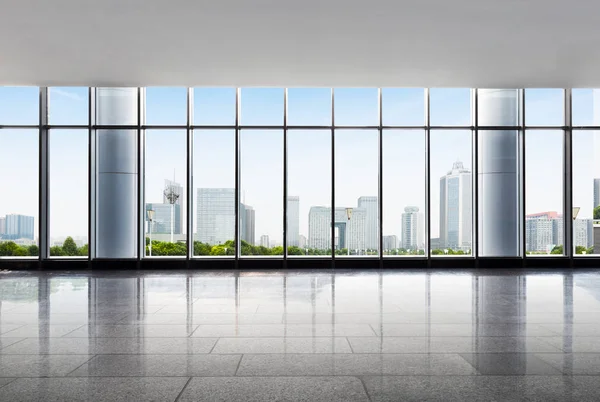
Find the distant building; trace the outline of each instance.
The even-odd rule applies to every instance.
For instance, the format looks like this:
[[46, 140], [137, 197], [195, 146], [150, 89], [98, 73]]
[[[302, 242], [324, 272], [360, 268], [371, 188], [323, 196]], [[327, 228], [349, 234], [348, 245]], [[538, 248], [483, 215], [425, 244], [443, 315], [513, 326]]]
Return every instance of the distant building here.
[[240, 234], [241, 240], [245, 241], [251, 245], [255, 245], [255, 210], [250, 206], [241, 203], [240, 208]]
[[593, 219], [577, 219], [573, 221], [573, 243], [575, 247], [582, 246], [588, 248], [593, 246]]
[[299, 246], [299, 196], [288, 196], [287, 199], [287, 246]]
[[[197, 221], [197, 231], [195, 239], [201, 242], [213, 245], [226, 243], [224, 242], [235, 239], [235, 219], [236, 215], [235, 206], [235, 189], [231, 188], [199, 188], [197, 191], [197, 213], [196, 217]], [[240, 204], [240, 238], [252, 245], [255, 245], [255, 210], [250, 206], [244, 204]]]
[[453, 164], [452, 169], [444, 176], [440, 177], [440, 244], [441, 248], [460, 249], [466, 250], [471, 248], [472, 223], [472, 195], [471, 172], [463, 166], [462, 162], [458, 161]]
[[4, 236], [6, 229], [6, 218], [4, 217], [0, 217], [0, 237], [1, 239], [3, 234]]
[[270, 246], [269, 236], [267, 235], [262, 235], [260, 239], [260, 246], [269, 248]]
[[10, 240], [25, 239], [34, 240], [34, 217], [30, 216], [21, 215], [15, 214], [10, 214], [5, 217], [4, 229], [4, 233], [1, 237], [5, 240]]
[[555, 211], [544, 212], [526, 215], [526, 250], [534, 252], [550, 252], [554, 246], [563, 244], [563, 221], [562, 216]]
[[307, 240], [306, 236], [302, 235], [299, 235], [299, 247], [302, 248], [306, 248], [307, 246]]
[[[184, 216], [185, 212], [184, 204], [185, 202], [183, 187], [181, 184], [171, 180], [165, 179], [165, 189], [170, 187], [175, 193], [179, 195], [179, 198], [176, 200], [175, 205], [179, 205], [179, 210], [178, 217], [174, 220], [177, 221], [178, 219], [181, 224], [181, 231], [176, 233], [180, 234], [184, 232], [185, 218]], [[169, 201], [166, 195], [163, 193], [163, 204], [169, 204]]]
[[374, 196], [363, 196], [358, 199], [358, 208], [364, 209], [365, 213], [365, 232], [364, 239], [366, 249], [379, 249], [379, 216], [378, 197]]
[[[173, 231], [174, 234], [182, 234], [181, 205], [177, 204], [172, 205], [168, 203], [146, 203], [146, 211], [154, 210], [154, 216], [151, 229], [153, 233], [160, 234], [158, 233], [171, 234], [171, 216], [174, 220]], [[146, 224], [146, 233], [150, 233], [150, 225]], [[148, 223], [148, 214], [146, 213], [145, 218]], [[173, 208], [173, 216], [171, 210], [172, 206]]]
[[386, 250], [393, 250], [398, 248], [398, 239], [396, 235], [385, 235], [387, 236], [383, 236], [383, 249]]
[[415, 206], [409, 206], [404, 208], [404, 212], [402, 215], [402, 248], [409, 250], [416, 250], [424, 248], [424, 218], [423, 214], [419, 212], [419, 208]]
[[[367, 211], [363, 208], [335, 208], [335, 218], [333, 226], [335, 231], [335, 247], [338, 249], [348, 248], [352, 250], [366, 250], [365, 236], [366, 220]], [[327, 249], [331, 248], [331, 208], [327, 207], [314, 206], [310, 208], [309, 217], [309, 228], [308, 247], [318, 249]], [[351, 210], [350, 220], [348, 217], [348, 209]]]

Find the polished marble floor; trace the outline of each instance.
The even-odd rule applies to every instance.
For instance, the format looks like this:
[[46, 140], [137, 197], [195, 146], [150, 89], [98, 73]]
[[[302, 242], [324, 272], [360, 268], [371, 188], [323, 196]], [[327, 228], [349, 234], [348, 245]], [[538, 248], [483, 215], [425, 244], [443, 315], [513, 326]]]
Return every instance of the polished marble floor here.
[[222, 272], [47, 272], [0, 272], [0, 401], [298, 401], [518, 401], [600, 401], [600, 272], [546, 271], [495, 271], [412, 272], [378, 271]]

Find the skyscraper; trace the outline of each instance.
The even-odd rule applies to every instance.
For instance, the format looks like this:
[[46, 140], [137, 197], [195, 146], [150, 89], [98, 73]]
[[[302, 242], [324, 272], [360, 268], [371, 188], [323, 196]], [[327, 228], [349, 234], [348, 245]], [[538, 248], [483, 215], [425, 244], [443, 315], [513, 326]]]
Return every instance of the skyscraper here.
[[[159, 234], [171, 234], [171, 204], [167, 203], [146, 203], [146, 211], [150, 210], [154, 210], [154, 216], [152, 226], [152, 233]], [[173, 234], [182, 234], [181, 207], [182, 206], [177, 203], [173, 205], [173, 216], [174, 220], [173, 225]], [[147, 233], [149, 233], [150, 229], [149, 225], [147, 225]], [[145, 219], [148, 220], [148, 213], [145, 214]]]
[[365, 248], [370, 249], [378, 249], [379, 247], [378, 225], [379, 219], [378, 197], [374, 196], [363, 196], [358, 199], [358, 207], [365, 210], [365, 233], [364, 238]]
[[13, 240], [20, 239], [34, 239], [34, 217], [30, 216], [21, 215], [15, 214], [10, 214], [5, 216], [5, 231], [3, 237], [5, 239], [9, 239]]
[[1, 239], [3, 234], [4, 236], [6, 229], [6, 218], [4, 217], [0, 217], [0, 237]]
[[[205, 243], [213, 245], [226, 243], [226, 241], [235, 239], [235, 189], [231, 188], [199, 188], [197, 191], [197, 229], [196, 240]], [[240, 204], [240, 238], [245, 241], [253, 245], [255, 244], [255, 210], [250, 206], [244, 204]]]
[[440, 246], [446, 248], [467, 250], [471, 248], [472, 219], [471, 214], [472, 211], [471, 172], [463, 166], [462, 162], [458, 161], [453, 164], [452, 169], [444, 176], [440, 177]]
[[557, 233], [560, 229], [559, 225], [557, 223], [559, 216], [556, 211], [552, 211], [546, 212], [526, 215], [526, 251], [541, 252], [550, 252], [552, 248], [556, 245]]
[[269, 248], [270, 247], [269, 236], [267, 235], [261, 235], [260, 242], [260, 246]]
[[[336, 241], [335, 245], [337, 249], [348, 248], [351, 250], [357, 250], [364, 251], [366, 248], [365, 237], [366, 217], [367, 213], [364, 208], [352, 208], [350, 219], [348, 219], [348, 208], [335, 208], [334, 226]], [[308, 247], [318, 249], [329, 249], [331, 245], [331, 208], [327, 207], [314, 206], [310, 208], [309, 217], [309, 230]]]
[[398, 240], [396, 235], [385, 235], [387, 236], [383, 236], [383, 249], [386, 250], [393, 250], [397, 248], [398, 244]]
[[287, 207], [287, 240], [288, 246], [299, 246], [299, 196], [288, 196], [287, 199], [288, 204]]
[[403, 210], [405, 211], [402, 215], [402, 248], [406, 249], [415, 250], [424, 247], [424, 218], [423, 214], [419, 212], [419, 208], [415, 206], [408, 206]]
[[[179, 216], [175, 218], [175, 222], [179, 221], [180, 222], [185, 222], [184, 216], [185, 210], [184, 206], [185, 200], [183, 189], [183, 186], [179, 183], [165, 178], [165, 188], [171, 187], [179, 196], [174, 205], [179, 205], [178, 212], [176, 208], [175, 213], [179, 215]], [[163, 193], [163, 204], [169, 204], [169, 201], [166, 195]], [[183, 233], [184, 226], [182, 226], [180, 231], [175, 233]]]

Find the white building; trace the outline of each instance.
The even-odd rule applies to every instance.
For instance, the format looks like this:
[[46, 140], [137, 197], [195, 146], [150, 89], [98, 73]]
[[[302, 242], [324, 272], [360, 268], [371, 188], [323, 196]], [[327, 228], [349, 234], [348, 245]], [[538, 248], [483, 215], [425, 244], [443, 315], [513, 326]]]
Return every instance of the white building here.
[[415, 206], [406, 206], [402, 215], [402, 232], [401, 234], [402, 248], [409, 250], [416, 250], [424, 248], [425, 231], [424, 224], [424, 215], [419, 212], [419, 208]]
[[444, 248], [459, 249], [467, 250], [471, 248], [472, 220], [472, 185], [471, 172], [463, 166], [462, 162], [458, 161], [453, 164], [452, 169], [444, 176], [440, 177], [440, 246]]
[[386, 235], [384, 236], [383, 237], [383, 249], [386, 250], [393, 250], [397, 248], [398, 248], [398, 239], [396, 235]]
[[[197, 191], [197, 233], [194, 240], [213, 245], [222, 244], [227, 241], [235, 239], [235, 189], [231, 188], [199, 188]], [[255, 212], [252, 207], [244, 204], [240, 204], [240, 238], [254, 246], [255, 243]]]
[[368, 249], [373, 249], [377, 250], [379, 247], [379, 232], [378, 228], [379, 224], [379, 218], [378, 197], [374, 196], [363, 196], [358, 199], [358, 207], [364, 209], [366, 214], [365, 219], [365, 247]]
[[260, 246], [264, 247], [269, 248], [270, 246], [269, 236], [267, 235], [262, 235], [260, 239]]
[[299, 235], [299, 245], [297, 245], [301, 248], [306, 248], [307, 244], [308, 244], [306, 236], [302, 235]]
[[[367, 213], [365, 209], [361, 208], [336, 208], [334, 225], [335, 235], [335, 245], [337, 249], [348, 248], [351, 250], [366, 250], [365, 237], [366, 217]], [[327, 207], [314, 206], [310, 208], [309, 215], [309, 228], [308, 247], [318, 249], [327, 249], [331, 248], [331, 208]], [[347, 216], [350, 209], [350, 218]]]
[[287, 196], [287, 246], [299, 246], [299, 219], [299, 196]]

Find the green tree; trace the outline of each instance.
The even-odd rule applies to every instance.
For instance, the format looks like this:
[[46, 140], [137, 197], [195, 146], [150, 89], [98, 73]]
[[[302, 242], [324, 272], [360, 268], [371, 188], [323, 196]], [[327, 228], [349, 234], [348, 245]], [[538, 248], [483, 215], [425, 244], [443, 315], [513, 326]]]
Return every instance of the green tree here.
[[78, 248], [72, 237], [68, 236], [65, 240], [63, 244], [62, 248], [64, 255], [69, 256], [77, 256], [78, 254]]
[[28, 249], [24, 247], [18, 245], [12, 241], [8, 241], [6, 242], [0, 243], [0, 256], [28, 256]]
[[444, 253], [444, 251], [440, 249], [435, 249], [431, 251], [431, 255], [443, 255]]
[[600, 219], [600, 205], [598, 206], [596, 206], [593, 211], [593, 219]]
[[302, 249], [296, 246], [289, 246], [287, 249], [288, 256], [289, 255], [304, 255], [305, 253], [306, 252]]
[[563, 247], [562, 245], [558, 245], [554, 247], [553, 248], [550, 253], [551, 254], [557, 254], [562, 255], [563, 253]]
[[89, 254], [89, 248], [88, 244], [85, 244], [85, 245], [79, 248], [77, 252], [77, 255], [82, 256], [88, 256]]
[[27, 248], [28, 256], [38, 256], [39, 254], [39, 248], [38, 246], [34, 244], [35, 245], [31, 245]]
[[50, 249], [50, 256], [65, 256], [66, 254], [64, 252], [62, 247], [60, 246], [52, 246]]

